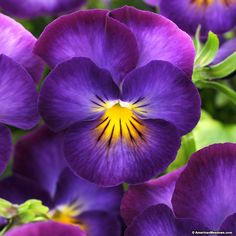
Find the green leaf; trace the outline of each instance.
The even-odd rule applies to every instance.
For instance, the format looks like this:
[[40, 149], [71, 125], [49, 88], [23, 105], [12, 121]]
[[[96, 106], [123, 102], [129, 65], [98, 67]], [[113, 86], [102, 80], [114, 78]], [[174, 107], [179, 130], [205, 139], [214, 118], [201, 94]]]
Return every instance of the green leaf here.
[[210, 64], [214, 59], [219, 48], [219, 40], [216, 34], [209, 32], [208, 34], [208, 38], [206, 43], [200, 51], [196, 56], [195, 61], [195, 66], [196, 68], [203, 67]]
[[167, 170], [167, 172], [170, 172], [175, 170], [183, 166], [188, 162], [190, 155], [196, 151], [196, 147], [194, 137], [192, 133], [190, 133], [182, 137], [181, 144], [181, 146], [179, 150], [176, 158], [174, 162], [171, 163]]
[[204, 73], [206, 77], [211, 78], [223, 78], [229, 75], [235, 71], [236, 71], [236, 52], [235, 52], [221, 62], [213, 66], [204, 68], [202, 71], [202, 73]]
[[200, 37], [201, 25], [199, 25], [196, 31], [196, 32], [193, 42], [194, 42], [194, 46], [196, 51], [197, 56], [198, 55], [202, 47], [201, 40], [200, 42]]
[[213, 81], [201, 80], [202, 81], [198, 81], [195, 83], [198, 88], [211, 88], [221, 92], [222, 93], [226, 96], [227, 96], [228, 99], [235, 104], [236, 104], [236, 92], [227, 86], [221, 83]]
[[4, 199], [0, 198], [0, 216], [5, 217], [3, 218], [10, 219], [13, 215], [14, 217], [17, 213], [17, 210], [15, 206], [10, 202]]

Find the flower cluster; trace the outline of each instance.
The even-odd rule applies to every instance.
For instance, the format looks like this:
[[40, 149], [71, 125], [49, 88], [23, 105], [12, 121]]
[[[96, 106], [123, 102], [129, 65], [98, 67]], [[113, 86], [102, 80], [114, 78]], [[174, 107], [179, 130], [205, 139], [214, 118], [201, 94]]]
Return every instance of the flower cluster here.
[[[236, 94], [235, 74], [236, 68], [236, 43], [233, 30], [230, 34], [223, 34], [236, 26], [236, 2], [232, 0], [145, 0], [149, 7], [142, 2], [150, 11], [140, 10], [131, 6], [112, 9], [77, 9], [83, 6], [89, 8], [94, 6], [112, 8], [115, 3], [110, 1], [60, 0], [27, 0], [19, 2], [15, 0], [0, 0], [0, 29], [0, 174], [4, 175], [0, 179], [0, 236], [122, 236], [186, 236], [194, 234], [236, 234], [236, 185], [233, 181], [236, 177], [236, 126], [226, 124], [231, 137], [223, 145], [215, 142], [225, 137], [217, 137], [213, 144], [209, 141], [202, 149], [195, 136], [202, 126], [201, 106], [218, 119], [223, 112], [232, 112], [230, 123], [234, 122]], [[224, 94], [223, 98], [212, 94], [211, 88]], [[216, 133], [215, 126], [203, 125], [208, 129]], [[212, 97], [216, 97], [218, 106], [210, 102]], [[19, 23], [10, 17], [24, 18]], [[37, 40], [30, 31], [37, 35], [45, 22]], [[207, 140], [206, 131], [200, 138]], [[155, 5], [159, 7], [160, 14], [156, 13]], [[49, 17], [63, 15], [53, 19]], [[227, 106], [225, 110], [219, 104]]]

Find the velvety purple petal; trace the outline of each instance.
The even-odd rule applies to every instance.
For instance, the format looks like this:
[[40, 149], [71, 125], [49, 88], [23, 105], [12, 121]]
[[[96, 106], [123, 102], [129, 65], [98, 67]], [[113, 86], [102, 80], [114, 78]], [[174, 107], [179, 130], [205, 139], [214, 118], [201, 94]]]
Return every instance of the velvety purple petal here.
[[236, 212], [236, 205], [235, 201], [236, 191], [236, 184], [234, 180], [236, 177], [236, 144], [224, 143], [226, 144], [216, 144], [205, 148], [193, 154], [187, 166], [180, 176], [176, 183], [176, 187], [172, 199], [172, 203], [174, 211], [177, 217], [186, 217], [195, 219], [203, 223], [212, 230], [218, 230], [226, 217]]
[[22, 18], [35, 18], [39, 16], [52, 15], [54, 15], [69, 12], [73, 10], [79, 9], [86, 1], [87, 0], [51, 0], [47, 1], [41, 0], [26, 0], [22, 1], [14, 0], [0, 0], [0, 6], [4, 11], [10, 15], [16, 16]]
[[96, 211], [91, 211], [81, 214], [79, 217], [80, 222], [84, 225], [85, 225], [86, 230], [86, 235], [91, 236], [120, 236], [121, 234], [121, 226], [117, 218], [117, 217], [107, 213], [108, 212]]
[[230, 2], [225, 0], [226, 4], [222, 1], [214, 1], [209, 5], [203, 5], [207, 2], [202, 1], [202, 6], [198, 6], [197, 1], [185, 0], [180, 1], [178, 0], [166, 0], [161, 2], [160, 7], [160, 13], [168, 18], [174, 22], [181, 28], [192, 35], [195, 34], [198, 25], [201, 25], [201, 34], [205, 35], [211, 30], [218, 34], [221, 34], [230, 30], [235, 26], [236, 20], [235, 10], [236, 10], [236, 3], [226, 3]]
[[145, 11], [138, 10], [132, 7], [127, 7], [127, 6], [113, 11], [109, 14], [114, 18], [125, 24], [133, 33], [135, 35], [138, 46], [139, 52], [139, 57], [138, 66], [142, 66], [148, 63], [153, 60], [162, 60], [167, 61], [180, 68], [190, 77], [192, 73], [195, 51], [191, 38], [184, 32], [179, 29], [174, 23], [163, 17], [157, 14]]
[[213, 64], [216, 64], [221, 62], [233, 53], [236, 52], [236, 38], [225, 42], [220, 48], [213, 62]]
[[7, 165], [9, 160], [10, 160], [10, 156], [13, 148], [12, 142], [11, 131], [6, 127], [0, 124], [0, 174], [4, 171]]
[[107, 101], [117, 100], [119, 95], [119, 90], [113, 81], [109, 73], [105, 70], [100, 69], [90, 60], [86, 58], [74, 58], [57, 66], [53, 72], [47, 78], [41, 90], [39, 101], [39, 106], [40, 112], [49, 127], [55, 131], [60, 131], [79, 121], [93, 119], [101, 115], [104, 111], [104, 106]]
[[5, 234], [5, 236], [86, 236], [85, 232], [83, 231], [77, 226], [65, 224], [55, 223], [57, 222], [47, 221], [49, 222], [44, 222], [25, 224], [25, 225], [14, 228]]
[[117, 83], [119, 83], [124, 76], [126, 74], [136, 66], [138, 56], [138, 52], [135, 38], [129, 29], [120, 23], [108, 16], [108, 11], [104, 10], [90, 10], [86, 11], [81, 11], [65, 16], [59, 18], [47, 26], [45, 30], [40, 37], [35, 48], [35, 52], [39, 55], [52, 67], [60, 63], [73, 57], [85, 57], [89, 58], [100, 67], [109, 70]]
[[192, 231], [196, 230], [200, 231], [205, 229], [205, 227], [199, 223], [189, 219], [176, 219], [172, 212], [170, 208], [165, 205], [159, 204], [161, 205], [152, 206], [146, 209], [141, 215], [137, 216], [131, 225], [127, 229], [124, 236], [182, 236], [188, 236], [192, 235]]
[[180, 168], [180, 169], [160, 177], [139, 185], [130, 185], [128, 190], [125, 194], [122, 200], [121, 207], [121, 214], [127, 225], [131, 223], [135, 217], [139, 215], [147, 208], [153, 205], [162, 204], [166, 205], [172, 209], [171, 199], [175, 186], [176, 181], [183, 169], [184, 168]]
[[53, 196], [56, 190], [58, 180], [61, 173], [66, 166], [64, 159], [63, 144], [62, 136], [59, 134], [55, 134], [49, 130], [46, 126], [42, 126], [42, 127], [26, 135], [19, 140], [15, 147], [13, 169], [14, 173], [17, 173], [33, 181], [47, 191]]
[[33, 81], [30, 77], [28, 73], [24, 70], [22, 66], [17, 63], [10, 58], [2, 54], [0, 57], [0, 72], [1, 70], [0, 79], [0, 107], [1, 105], [0, 114], [0, 122], [6, 124], [15, 126], [22, 129], [29, 129], [33, 127], [38, 123], [39, 119], [37, 103], [38, 95], [35, 85]]
[[86, 181], [76, 176], [67, 168], [62, 173], [58, 180], [57, 191], [55, 195], [54, 201], [57, 206], [63, 205], [67, 205], [76, 204], [80, 213], [88, 211], [105, 211], [109, 212], [113, 214], [118, 214], [119, 212], [120, 204], [123, 193], [122, 186], [107, 188], [100, 187], [96, 185]]
[[100, 120], [89, 122], [81, 122], [69, 128], [65, 135], [65, 156], [71, 169], [79, 176], [97, 184], [105, 186], [112, 186], [117, 185], [123, 182], [134, 183], [138, 183], [143, 182], [160, 173], [165, 170], [170, 163], [174, 160], [177, 151], [179, 147], [179, 136], [175, 127], [170, 123], [160, 120], [150, 120], [142, 121], [141, 133], [137, 128], [133, 128], [126, 123], [117, 127], [109, 127], [110, 121], [107, 120], [102, 123], [107, 122], [106, 126], [103, 131], [97, 130]]
[[0, 54], [4, 54], [10, 57], [27, 69], [27, 70], [33, 78], [36, 83], [40, 80], [43, 70], [43, 64], [39, 57], [33, 53], [33, 48], [36, 42], [36, 38], [28, 31], [21, 25], [9, 17], [2, 14], [0, 14]]
[[200, 97], [196, 87], [194, 85], [191, 80], [189, 80], [183, 72], [169, 63], [164, 61], [153, 61], [147, 65], [132, 72], [125, 78], [122, 89], [122, 100], [131, 103], [134, 110], [140, 117], [151, 119], [162, 119], [172, 123], [180, 130], [181, 134], [185, 134], [191, 131], [196, 125], [200, 117]]
[[220, 231], [226, 232], [230, 232], [234, 233], [234, 234], [231, 235], [234, 235], [235, 233], [236, 231], [236, 213], [234, 214], [233, 214], [227, 217], [221, 226]]
[[19, 175], [15, 175], [8, 177], [0, 181], [0, 197], [5, 199], [15, 204], [21, 204], [30, 199], [36, 199], [40, 200], [46, 205], [51, 208], [52, 204], [52, 203], [48, 194], [48, 193], [41, 189], [40, 186], [36, 185], [35, 182], [32, 181]]

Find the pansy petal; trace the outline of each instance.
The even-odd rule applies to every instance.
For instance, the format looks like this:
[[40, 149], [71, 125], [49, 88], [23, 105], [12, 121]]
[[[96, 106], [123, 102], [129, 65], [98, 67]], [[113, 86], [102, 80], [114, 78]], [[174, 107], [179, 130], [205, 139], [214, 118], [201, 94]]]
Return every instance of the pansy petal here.
[[14, 173], [20, 174], [22, 176], [35, 182], [39, 186], [49, 192], [53, 196], [56, 190], [57, 184], [58, 179], [62, 171], [66, 166], [64, 158], [63, 145], [62, 135], [51, 132], [46, 126], [42, 126], [21, 138], [17, 143], [15, 147], [13, 169]]
[[193, 154], [187, 166], [178, 179], [176, 185], [172, 200], [173, 209], [177, 217], [185, 217], [195, 219], [203, 223], [212, 230], [218, 230], [226, 217], [236, 212], [235, 195], [236, 197], [236, 182], [231, 180], [236, 179], [236, 144], [225, 143], [227, 144], [216, 144], [205, 148]]
[[26, 0], [22, 1], [14, 0], [0, 0], [0, 7], [6, 12], [11, 15], [16, 16], [22, 18], [35, 18], [39, 16], [50, 15], [56, 15], [56, 14], [69, 12], [73, 10], [75, 10], [82, 6], [86, 1], [87, 0], [51, 0], [47, 1], [41, 0]]
[[236, 213], [234, 214], [233, 214], [227, 217], [221, 226], [220, 231], [227, 232], [234, 232], [232, 233], [236, 232]]
[[4, 55], [0, 55], [0, 69], [1, 73], [0, 78], [0, 107], [1, 105], [0, 114], [0, 122], [17, 127], [23, 129], [29, 129], [35, 126], [39, 120], [38, 110], [37, 105], [38, 94], [34, 83], [27, 72], [23, 68], [23, 67], [14, 61], [10, 58]]
[[82, 231], [78, 226], [63, 224], [58, 223], [50, 221], [46, 222], [44, 222], [25, 224], [26, 225], [16, 227], [6, 233], [5, 236], [53, 236], [51, 235], [60, 236], [67, 236], [65, 235], [74, 236], [86, 236], [85, 232]]
[[80, 213], [87, 211], [105, 211], [110, 212], [114, 214], [118, 214], [121, 200], [123, 193], [122, 186], [107, 188], [100, 187], [96, 185], [86, 181], [76, 176], [72, 173], [70, 169], [66, 168], [62, 173], [58, 180], [57, 191], [54, 200], [57, 206], [64, 205], [68, 205], [72, 204], [77, 206]]
[[12, 58], [17, 62], [27, 69], [27, 70], [33, 78], [35, 82], [38, 82], [41, 77], [43, 70], [43, 64], [41, 60], [38, 56], [33, 53], [33, 48], [36, 42], [36, 38], [21, 25], [15, 21], [11, 18], [0, 13], [0, 33], [1, 31], [0, 38], [0, 54], [4, 54]]
[[185, 134], [191, 131], [196, 125], [200, 117], [200, 97], [196, 87], [194, 85], [191, 80], [189, 80], [183, 72], [169, 63], [164, 61], [153, 61], [147, 65], [132, 72], [125, 78], [122, 89], [122, 100], [131, 103], [134, 111], [143, 118], [154, 119], [162, 119], [172, 123], [180, 130], [181, 134]]
[[141, 215], [137, 216], [131, 225], [127, 229], [124, 236], [168, 236], [188, 236], [192, 234], [192, 231], [197, 229], [199, 231], [205, 229], [205, 227], [197, 222], [187, 219], [176, 219], [173, 214], [171, 210], [166, 205], [160, 204], [161, 205], [152, 206], [146, 209]]
[[119, 95], [119, 90], [113, 81], [109, 73], [105, 70], [98, 68], [90, 59], [84, 58], [74, 58], [59, 65], [58, 65], [48, 77], [45, 82], [41, 90], [39, 101], [39, 106], [40, 112], [49, 127], [55, 131], [60, 131], [79, 121], [93, 119], [99, 116], [104, 112], [105, 106], [107, 101], [117, 100]]
[[59, 18], [49, 25], [41, 35], [35, 47], [35, 52], [39, 55], [52, 67], [60, 63], [73, 57], [85, 57], [89, 58], [100, 67], [109, 70], [115, 80], [118, 84], [125, 74], [126, 74], [136, 66], [138, 56], [138, 52], [135, 38], [129, 29], [110, 17], [108, 17], [108, 11], [104, 10], [90, 10], [88, 11], [81, 11], [65, 16]]
[[11, 131], [6, 127], [0, 124], [0, 174], [4, 171], [7, 165], [9, 160], [10, 160], [10, 156], [13, 148], [12, 142]]
[[84, 213], [79, 216], [79, 220], [85, 227], [86, 235], [97, 236], [120, 236], [121, 234], [121, 226], [118, 220], [118, 218], [113, 215], [106, 213], [108, 212], [96, 211], [89, 211]]
[[166, 169], [169, 164], [173, 161], [180, 144], [179, 135], [175, 127], [170, 123], [160, 120], [147, 120], [143, 121], [133, 120], [126, 123], [122, 121], [114, 124], [108, 119], [102, 122], [106, 126], [100, 129], [101, 123], [99, 120], [88, 122], [81, 122], [69, 128], [65, 135], [65, 156], [69, 165], [76, 174], [94, 183], [105, 186], [112, 186], [117, 185], [123, 182], [134, 183], [138, 183], [143, 182], [160, 173]]
[[145, 183], [138, 185], [131, 185], [128, 190], [125, 194], [122, 200], [121, 207], [121, 214], [127, 225], [131, 223], [135, 217], [139, 215], [147, 208], [153, 205], [161, 204], [165, 204], [170, 208], [172, 208], [171, 200], [172, 196], [175, 186], [176, 181], [183, 169], [184, 168], [179, 169], [156, 179], [151, 180]]
[[233, 39], [232, 39], [228, 41], [227, 41], [222, 45], [218, 51], [216, 56], [213, 62], [211, 63], [216, 64], [222, 62], [224, 60], [233, 53], [236, 52], [236, 38], [235, 38]]
[[23, 177], [19, 175], [15, 175], [8, 177], [0, 181], [0, 198], [3, 198], [15, 204], [21, 204], [30, 199], [36, 199], [40, 200], [46, 205], [49, 207], [53, 206], [52, 205], [52, 201], [51, 203], [50, 197], [47, 192], [43, 190], [32, 181]]
[[153, 60], [162, 60], [167, 61], [180, 68], [190, 77], [192, 73], [195, 51], [191, 38], [184, 32], [177, 27], [174, 23], [163, 17], [157, 14], [145, 11], [138, 10], [134, 8], [125, 6], [125, 7], [115, 10], [110, 13], [110, 16], [118, 20], [128, 26], [135, 36], [138, 44], [139, 53], [139, 57], [138, 66], [142, 66], [148, 63]]

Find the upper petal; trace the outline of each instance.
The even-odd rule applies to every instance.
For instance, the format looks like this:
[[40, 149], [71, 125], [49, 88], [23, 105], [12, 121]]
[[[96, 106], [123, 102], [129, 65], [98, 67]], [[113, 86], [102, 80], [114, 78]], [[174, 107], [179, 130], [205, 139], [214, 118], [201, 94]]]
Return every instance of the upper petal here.
[[236, 213], [233, 214], [227, 217], [221, 226], [220, 231], [227, 232], [232, 232], [232, 233], [236, 232]]
[[118, 20], [126, 25], [133, 33], [135, 35], [138, 46], [139, 52], [139, 57], [138, 66], [142, 66], [148, 63], [153, 60], [162, 60], [167, 61], [180, 68], [190, 77], [192, 73], [195, 51], [191, 38], [184, 32], [177, 27], [174, 23], [167, 19], [157, 14], [145, 11], [138, 10], [132, 7], [127, 7], [127, 6], [110, 12], [110, 16]]
[[27, 70], [33, 78], [36, 83], [40, 80], [43, 70], [43, 64], [39, 57], [33, 53], [33, 48], [36, 42], [36, 38], [28, 31], [21, 25], [9, 17], [2, 14], [0, 14], [0, 54], [4, 54], [10, 57], [27, 69]]
[[187, 236], [191, 235], [193, 230], [197, 230], [200, 231], [206, 229], [204, 226], [192, 220], [186, 219], [176, 219], [171, 210], [166, 205], [160, 204], [161, 205], [152, 206], [148, 208], [140, 215], [136, 217], [132, 224], [128, 226], [127, 230], [125, 232], [125, 236], [164, 236]]
[[195, 86], [186, 76], [183, 72], [169, 63], [164, 61], [154, 61], [143, 67], [137, 69], [132, 72], [125, 78], [122, 89], [122, 100], [131, 103], [134, 110], [137, 114], [143, 118], [160, 119], [166, 120], [174, 124], [179, 129], [181, 134], [185, 134], [191, 131], [196, 125], [200, 117], [200, 96]]
[[86, 236], [85, 232], [81, 230], [78, 226], [63, 224], [58, 223], [50, 221], [46, 222], [32, 223], [16, 227], [6, 233], [5, 236], [47, 236], [51, 235], [59, 236], [63, 236], [67, 235], [72, 236]]
[[7, 165], [9, 160], [10, 160], [10, 156], [13, 148], [11, 134], [10, 130], [6, 127], [0, 124], [0, 174], [4, 171]]
[[187, 166], [178, 179], [176, 185], [172, 200], [173, 209], [177, 217], [183, 217], [192, 218], [204, 223], [209, 228], [212, 230], [218, 230], [226, 217], [236, 212], [236, 205], [235, 201], [236, 191], [236, 182], [231, 180], [236, 179], [236, 144], [225, 143], [227, 144], [216, 144], [205, 148], [193, 154]]
[[105, 186], [112, 186], [117, 185], [123, 182], [134, 183], [138, 183], [143, 182], [160, 173], [165, 170], [170, 163], [174, 160], [177, 151], [179, 147], [179, 136], [175, 127], [169, 123], [161, 120], [149, 120], [143, 121], [130, 117], [131, 121], [121, 120], [116, 122], [108, 119], [91, 121], [92, 122], [81, 122], [69, 128], [65, 135], [65, 156], [71, 169], [79, 176], [97, 184]]
[[87, 1], [85, 0], [47, 0], [49, 1], [41, 0], [26, 0], [22, 1], [14, 0], [0, 0], [0, 7], [6, 12], [11, 15], [16, 16], [22, 18], [35, 18], [40, 16], [49, 15], [54, 15], [67, 12], [78, 9], [80, 7]]
[[55, 193], [57, 186], [58, 179], [66, 165], [64, 158], [63, 147], [63, 137], [59, 134], [55, 134], [49, 130], [46, 126], [43, 126], [22, 137], [17, 143], [15, 147], [13, 165], [13, 171], [18, 174], [22, 176], [35, 182], [35, 183], [53, 196]]
[[49, 127], [55, 131], [60, 131], [79, 121], [93, 119], [99, 116], [103, 113], [105, 104], [108, 101], [117, 100], [119, 95], [119, 90], [113, 81], [109, 73], [105, 70], [98, 68], [90, 59], [84, 58], [74, 58], [61, 64], [56, 67], [47, 78], [41, 90], [39, 101], [39, 108], [42, 116]]
[[73, 57], [85, 57], [89, 58], [100, 67], [110, 71], [115, 81], [119, 83], [124, 76], [126, 74], [136, 66], [138, 54], [135, 38], [129, 29], [110, 17], [108, 17], [108, 11], [104, 10], [89, 10], [87, 11], [81, 11], [65, 16], [59, 18], [47, 26], [45, 30], [40, 37], [35, 48], [35, 52], [39, 55], [52, 67], [60, 63]]
[[138, 185], [130, 185], [128, 190], [125, 194], [122, 200], [121, 207], [121, 214], [127, 225], [131, 223], [135, 217], [142, 213], [145, 209], [153, 205], [164, 204], [171, 208], [172, 208], [171, 200], [175, 185], [176, 181], [183, 169], [182, 168], [175, 171], [160, 177]]
[[1, 70], [0, 79], [0, 122], [10, 125], [15, 126], [22, 129], [29, 129], [33, 127], [38, 123], [39, 119], [38, 109], [37, 104], [38, 94], [36, 89], [35, 84], [29, 75], [24, 69], [23, 67], [10, 58], [2, 54], [0, 57], [0, 72]]

